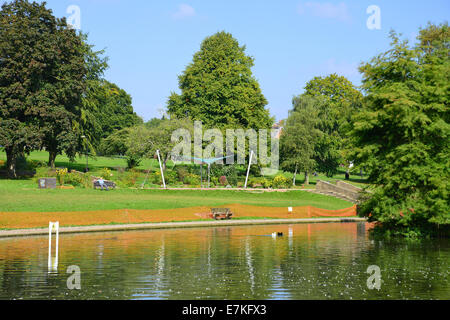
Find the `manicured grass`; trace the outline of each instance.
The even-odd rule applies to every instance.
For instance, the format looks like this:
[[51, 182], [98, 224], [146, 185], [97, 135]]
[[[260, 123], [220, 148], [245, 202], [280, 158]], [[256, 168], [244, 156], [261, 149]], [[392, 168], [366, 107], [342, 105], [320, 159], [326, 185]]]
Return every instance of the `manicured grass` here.
[[39, 190], [35, 182], [31, 180], [0, 180], [0, 212], [32, 212], [79, 211], [125, 209], [163, 209], [184, 208], [198, 206], [218, 206], [232, 203], [273, 207], [302, 206], [313, 206], [318, 208], [335, 210], [351, 207], [351, 203], [340, 199], [311, 193], [304, 191], [292, 191], [281, 193], [276, 192], [264, 193], [253, 193], [240, 191], [218, 190], [211, 191], [203, 190], [148, 190], [126, 189], [103, 191], [79, 188], [71, 190]]
[[[125, 209], [147, 210], [152, 209], [167, 209], [184, 208], [200, 206], [218, 206], [235, 203], [239, 204], [270, 207], [305, 206], [313, 206], [318, 208], [334, 210], [351, 207], [352, 203], [334, 198], [302, 191], [291, 191], [283, 193], [272, 192], [268, 193], [255, 193], [225, 190], [221, 191], [193, 190], [153, 190], [119, 189], [106, 192], [92, 189], [77, 188], [73, 190], [38, 190], [36, 181], [32, 179], [12, 180], [0, 179], [0, 212], [58, 212]], [[93, 175], [106, 167], [111, 168], [126, 167], [126, 160], [118, 158], [97, 157], [89, 159], [89, 167]], [[56, 166], [82, 171], [85, 166], [85, 158], [81, 157], [72, 162], [65, 156], [58, 156], [56, 160]], [[148, 169], [159, 170], [158, 162], [153, 159], [142, 160], [139, 169]], [[29, 160], [48, 161], [48, 153], [40, 151], [30, 153]], [[344, 178], [342, 173], [331, 179], [324, 176], [310, 177], [312, 185], [319, 179], [327, 180], [332, 182]], [[139, 185], [144, 179], [146, 174], [141, 174], [138, 180]], [[5, 152], [0, 152], [0, 160], [6, 160]], [[303, 176], [299, 174], [298, 185], [302, 183]], [[356, 184], [365, 181], [352, 181]], [[292, 174], [284, 173], [291, 178]]]

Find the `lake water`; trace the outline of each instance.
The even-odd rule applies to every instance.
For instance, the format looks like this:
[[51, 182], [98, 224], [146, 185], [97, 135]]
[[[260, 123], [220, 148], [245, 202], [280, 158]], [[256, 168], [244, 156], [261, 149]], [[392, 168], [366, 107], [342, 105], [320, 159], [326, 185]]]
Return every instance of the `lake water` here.
[[[449, 265], [450, 259], [450, 245], [448, 240], [431, 241], [418, 243], [403, 241], [390, 242], [369, 240], [366, 223], [323, 223], [317, 224], [302, 224], [157, 230], [61, 235], [59, 241], [58, 266], [48, 267], [48, 237], [13, 238], [0, 240], [0, 299], [278, 299], [450, 299]], [[68, 267], [74, 265], [80, 268], [81, 290], [69, 290], [67, 284], [69, 276]], [[381, 281], [379, 290], [368, 288], [368, 266], [379, 266]], [[275, 238], [267, 236], [273, 232], [283, 232], [283, 237]]]

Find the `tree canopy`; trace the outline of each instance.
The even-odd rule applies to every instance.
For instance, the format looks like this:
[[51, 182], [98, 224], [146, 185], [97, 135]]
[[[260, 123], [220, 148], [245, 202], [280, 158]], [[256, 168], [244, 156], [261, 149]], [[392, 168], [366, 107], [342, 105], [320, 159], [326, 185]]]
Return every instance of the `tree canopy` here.
[[363, 88], [366, 94], [363, 111], [355, 116], [352, 126], [352, 138], [355, 145], [354, 156], [369, 169], [369, 182], [376, 186], [375, 193], [361, 205], [361, 212], [372, 220], [382, 222], [383, 227], [398, 233], [416, 236], [431, 231], [438, 224], [450, 224], [449, 188], [450, 168], [449, 138], [450, 134], [449, 113], [450, 69], [450, 40], [448, 23], [437, 26], [431, 25], [420, 31], [419, 42], [415, 47], [411, 47], [407, 41], [402, 41], [396, 33], [391, 33], [392, 42], [389, 50], [377, 56], [367, 63], [361, 65], [360, 70], [363, 75]]
[[90, 130], [93, 138], [91, 142], [93, 142], [94, 146], [98, 146], [101, 139], [107, 137], [115, 131], [141, 124], [143, 123], [142, 119], [134, 112], [132, 105], [132, 98], [127, 92], [116, 85], [104, 79], [89, 82], [89, 91], [85, 98], [84, 105], [90, 112], [90, 116], [95, 123]]
[[297, 173], [299, 171], [305, 172], [305, 183], [308, 184], [308, 174], [316, 168], [317, 164], [315, 158], [315, 154], [316, 142], [320, 139], [323, 134], [318, 128], [320, 104], [324, 102], [319, 100], [321, 99], [310, 96], [301, 95], [293, 98], [293, 108], [289, 113], [288, 117], [284, 124], [283, 130], [280, 139], [281, 168]]
[[45, 8], [45, 4], [31, 3], [25, 0], [17, 0], [1, 6], [0, 16], [0, 144], [4, 146], [7, 156], [7, 168], [10, 176], [15, 177], [15, 165], [18, 156], [45, 145], [49, 152], [57, 152], [63, 150], [73, 155], [73, 145], [76, 139], [72, 126], [80, 114], [79, 103], [85, 88], [84, 79], [87, 72], [84, 62], [83, 42], [81, 37], [67, 25], [65, 18], [61, 19], [54, 17], [51, 10]]
[[193, 60], [179, 78], [179, 86], [182, 94], [172, 93], [169, 98], [167, 107], [168, 113], [179, 118], [189, 117], [193, 120], [201, 120], [206, 127], [231, 128], [239, 127], [244, 128], [270, 128], [274, 122], [270, 116], [269, 111], [265, 108], [267, 101], [263, 95], [257, 81], [252, 74], [251, 68], [254, 64], [254, 59], [245, 54], [245, 46], [240, 46], [237, 40], [233, 38], [231, 34], [224, 32], [219, 32], [203, 40], [199, 51], [194, 55]]
[[331, 176], [335, 174], [340, 164], [344, 162], [345, 149], [351, 147], [345, 143], [347, 132], [347, 128], [351, 120], [351, 116], [360, 110], [362, 102], [362, 95], [349, 80], [342, 76], [334, 74], [324, 77], [315, 77], [306, 84], [303, 96], [308, 96], [318, 98], [321, 103], [316, 103], [318, 121], [316, 126], [322, 133], [315, 142], [315, 154], [314, 156], [317, 170]]

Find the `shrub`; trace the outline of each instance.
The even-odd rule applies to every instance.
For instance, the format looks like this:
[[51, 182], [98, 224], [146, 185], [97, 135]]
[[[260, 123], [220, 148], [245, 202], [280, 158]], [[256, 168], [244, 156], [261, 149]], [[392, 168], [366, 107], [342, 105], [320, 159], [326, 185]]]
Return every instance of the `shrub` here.
[[164, 172], [164, 176], [165, 178], [166, 184], [177, 184], [178, 180], [178, 176], [177, 172], [176, 172], [172, 170], [167, 170]]
[[127, 155], [126, 159], [127, 163], [127, 167], [130, 169], [131, 169], [135, 168], [139, 166], [142, 160], [140, 157], [133, 155]]
[[262, 186], [267, 189], [267, 188], [271, 188], [273, 183], [271, 180], [264, 178], [263, 178], [261, 182]]
[[282, 175], [277, 175], [274, 179], [272, 184], [273, 188], [277, 188], [275, 189], [282, 188], [290, 188], [291, 184], [290, 180]]
[[213, 176], [212, 178], [211, 176], [211, 186], [215, 187], [215, 186], [219, 185], [219, 180], [218, 178]]
[[85, 188], [89, 188], [90, 186], [90, 182], [88, 176], [82, 173], [76, 172], [77, 171], [73, 171], [69, 173], [68, 173], [65, 179], [65, 181], [66, 183], [76, 187], [79, 186], [81, 186]]
[[219, 181], [222, 186], [226, 186], [228, 184], [226, 176], [221, 176], [219, 179]]
[[199, 176], [195, 174], [190, 173], [185, 176], [184, 183], [190, 185], [196, 186], [201, 184], [201, 180], [200, 176]]
[[224, 165], [222, 164], [213, 163], [210, 167], [210, 173], [212, 177], [216, 177], [219, 178], [224, 175]]
[[248, 186], [253, 188], [256, 187], [260, 186], [263, 187], [263, 180], [265, 179], [261, 178], [257, 178], [253, 177], [251, 178], [249, 178], [248, 185]]
[[272, 186], [272, 181], [266, 178], [260, 177], [249, 177], [248, 184], [248, 186], [253, 188], [258, 187], [267, 188], [271, 188]]
[[[177, 173], [171, 170], [166, 170], [164, 173], [165, 183], [168, 184], [176, 184], [178, 180], [177, 181], [178, 176]], [[159, 172], [158, 170], [152, 177], [152, 181], [153, 183], [158, 185], [162, 185], [163, 183], [160, 170]]]
[[185, 178], [189, 173], [188, 169], [185, 167], [178, 167], [177, 166], [176, 171], [178, 177], [178, 181], [183, 182]]
[[229, 184], [233, 186], [236, 186], [238, 181], [238, 177], [236, 167], [233, 165], [228, 165], [230, 166], [225, 166], [223, 170], [224, 174], [226, 177]]
[[140, 175], [140, 172], [134, 169], [132, 169], [120, 175], [119, 180], [119, 184], [122, 186], [129, 187], [133, 187], [135, 186]]
[[100, 174], [101, 177], [106, 180], [110, 180], [113, 175], [110, 169], [109, 168], [106, 168], [102, 169], [102, 170]]

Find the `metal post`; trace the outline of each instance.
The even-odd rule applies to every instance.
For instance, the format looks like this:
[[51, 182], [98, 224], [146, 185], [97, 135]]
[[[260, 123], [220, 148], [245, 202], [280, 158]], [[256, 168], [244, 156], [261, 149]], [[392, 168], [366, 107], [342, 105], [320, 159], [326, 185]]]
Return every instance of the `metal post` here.
[[210, 187], [210, 164], [208, 164], [208, 190]]
[[203, 187], [203, 157], [201, 160], [201, 165], [200, 163], [201, 169], [201, 190]]
[[166, 188], [165, 180], [164, 176], [161, 160], [159, 150], [155, 151], [157, 152], [158, 159], [160, 167], [161, 174], [164, 187], [165, 190]]
[[249, 173], [252, 159], [253, 155], [253, 150], [251, 150], [250, 154], [250, 158], [248, 168], [246, 177], [245, 184], [244, 188], [247, 188], [247, 185]]

